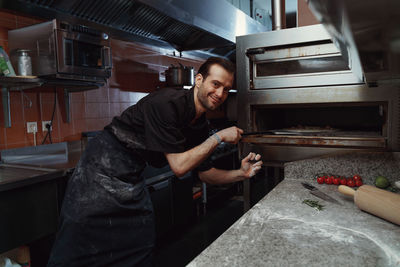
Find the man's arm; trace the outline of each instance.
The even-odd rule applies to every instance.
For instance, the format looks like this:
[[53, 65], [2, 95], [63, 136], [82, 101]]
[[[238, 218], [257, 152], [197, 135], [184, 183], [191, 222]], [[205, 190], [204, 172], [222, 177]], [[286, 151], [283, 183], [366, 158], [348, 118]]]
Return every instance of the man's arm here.
[[[187, 151], [180, 153], [164, 153], [172, 170], [177, 177], [181, 177], [189, 171], [193, 170], [196, 167], [210, 155], [218, 145], [219, 143], [216, 137], [211, 136], [204, 141], [204, 142], [197, 146]], [[235, 144], [240, 140], [243, 130], [242, 130], [234, 126], [229, 128], [222, 130], [216, 133], [220, 139], [224, 142]]]
[[251, 152], [248, 156], [243, 159], [241, 163], [241, 168], [236, 170], [224, 170], [213, 168], [209, 170], [203, 172], [199, 172], [199, 178], [204, 182], [211, 184], [222, 184], [235, 182], [244, 180], [250, 178], [256, 174], [260, 170], [262, 165], [262, 161], [260, 160], [261, 156], [257, 154]]

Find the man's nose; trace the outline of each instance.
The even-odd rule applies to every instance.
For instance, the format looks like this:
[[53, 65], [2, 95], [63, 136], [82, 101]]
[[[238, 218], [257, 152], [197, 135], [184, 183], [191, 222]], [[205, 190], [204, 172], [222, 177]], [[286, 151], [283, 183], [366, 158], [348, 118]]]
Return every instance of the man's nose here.
[[221, 87], [216, 90], [216, 94], [220, 99], [223, 95], [223, 87]]

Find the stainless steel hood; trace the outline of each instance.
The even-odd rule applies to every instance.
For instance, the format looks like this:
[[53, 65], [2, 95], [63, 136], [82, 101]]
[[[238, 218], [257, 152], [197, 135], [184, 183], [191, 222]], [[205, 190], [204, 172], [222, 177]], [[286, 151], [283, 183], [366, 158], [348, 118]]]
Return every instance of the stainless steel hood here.
[[224, 0], [204, 0], [200, 1], [190, 0], [172, 0], [168, 1], [158, 0], [14, 0], [0, 1], [0, 8], [13, 10], [38, 17], [49, 19], [57, 18], [97, 28], [109, 33], [112, 38], [145, 43], [164, 48], [171, 48], [180, 51], [202, 51], [206, 54], [215, 54], [233, 59], [235, 55], [235, 36], [267, 31], [271, 28], [266, 27], [248, 16]]
[[329, 0], [308, 0], [308, 4], [315, 15], [326, 27], [328, 31], [340, 44], [342, 50], [347, 49], [357, 51], [367, 84], [389, 83], [400, 84], [400, 0], [337, 0], [333, 1]]

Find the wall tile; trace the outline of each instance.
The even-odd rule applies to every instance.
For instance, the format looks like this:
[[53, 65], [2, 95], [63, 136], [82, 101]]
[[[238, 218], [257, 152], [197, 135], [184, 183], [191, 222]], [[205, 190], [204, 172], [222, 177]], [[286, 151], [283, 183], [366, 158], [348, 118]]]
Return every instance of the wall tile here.
[[108, 88], [103, 86], [98, 89], [91, 90], [87, 91], [85, 91], [85, 98], [87, 103], [102, 103], [107, 102], [109, 101], [108, 92]]
[[[40, 119], [46, 121], [51, 120], [53, 116], [53, 118], [56, 122], [60, 117], [58, 117], [57, 110], [59, 109], [59, 105], [58, 101], [56, 104], [55, 111], [54, 108], [54, 102], [42, 102], [41, 105], [41, 112]], [[54, 116], [53, 115], [53, 109], [54, 111]]]
[[77, 133], [70, 135], [66, 136], [61, 140], [59, 141], [62, 142], [68, 142], [81, 140], [82, 136], [81, 138], [81, 133]]
[[130, 99], [130, 93], [132, 92], [120, 90], [119, 96], [120, 98], [120, 102], [128, 102], [132, 101]]
[[[2, 101], [0, 101], [0, 128], [4, 128], [4, 117], [3, 106]], [[0, 95], [0, 99], [2, 99], [2, 98]], [[0, 142], [1, 144], [1, 139]]]
[[[33, 146], [35, 145], [34, 138], [35, 140], [33, 133], [28, 133], [30, 134], [26, 134], [26, 137], [27, 141], [26, 146]], [[39, 133], [36, 133], [36, 144], [37, 146], [42, 144], [42, 143], [44, 136], [41, 132], [37, 132]]]
[[28, 122], [29, 121], [39, 121], [41, 116], [40, 115], [40, 107], [38, 103], [39, 94], [35, 93], [24, 93], [23, 102], [23, 104], [24, 120]]
[[110, 107], [109, 103], [92, 103], [88, 102], [90, 103], [86, 103], [86, 118], [92, 118], [90, 119], [97, 118], [106, 118], [110, 116]]
[[74, 93], [70, 93], [71, 102], [75, 102], [73, 103], [80, 102], [85, 102], [85, 92], [72, 92]]
[[0, 26], [4, 27], [8, 29], [14, 29], [17, 27], [16, 20], [16, 16], [13, 14], [8, 12], [0, 11]]
[[148, 95], [148, 93], [134, 92], [129, 92], [129, 99], [131, 103], [137, 103], [139, 100]]
[[12, 127], [4, 129], [6, 130], [6, 145], [9, 149], [9, 145], [26, 146], [25, 145], [27, 141], [26, 136], [27, 135], [26, 130], [26, 126], [24, 123], [18, 122], [20, 123], [14, 123], [13, 122]]
[[121, 113], [121, 103], [110, 103], [110, 117], [119, 116]]
[[61, 121], [59, 121], [60, 133], [60, 138], [63, 139], [68, 138], [70, 136], [74, 135], [74, 124], [72, 122], [68, 123], [65, 123]]
[[54, 103], [54, 91], [52, 90], [53, 91], [45, 92], [40, 92], [40, 101], [43, 103]]
[[74, 102], [70, 101], [73, 102], [70, 104], [71, 112], [71, 116], [72, 120], [82, 119], [86, 118], [86, 106], [85, 102]]
[[111, 118], [103, 118], [101, 119], [86, 119], [87, 125], [87, 131], [96, 131], [103, 130], [104, 127], [111, 122]]
[[20, 28], [36, 24], [37, 24], [42, 22], [46, 20], [44, 20], [36, 18], [23, 16], [17, 15], [16, 18], [16, 27], [19, 28]]
[[[41, 122], [44, 121], [51, 121], [54, 106], [53, 103], [42, 103], [41, 110], [41, 115], [40, 130], [41, 128]], [[60, 125], [59, 127], [60, 114], [59, 109], [57, 104], [53, 119], [52, 126], [52, 139], [60, 139]]]
[[74, 134], [79, 134], [80, 136], [82, 132], [84, 132], [88, 131], [87, 128], [87, 124], [86, 119], [76, 119], [73, 121], [74, 127]]
[[27, 143], [23, 142], [25, 143], [18, 143], [10, 144], [6, 144], [6, 149], [8, 149], [19, 148], [28, 146]]
[[9, 55], [9, 52], [8, 41], [4, 40], [0, 40], [0, 46], [2, 46], [6, 53]]
[[126, 110], [126, 109], [132, 105], [136, 104], [135, 103], [129, 102], [122, 102], [124, 103], [120, 103], [120, 111], [121, 113]]
[[118, 88], [112, 87], [110, 88], [109, 89], [109, 97], [110, 103], [114, 103], [121, 102], [121, 98], [120, 94], [121, 96], [120, 89]]
[[4, 144], [6, 144], [5, 129], [6, 128], [0, 127], [0, 149], [5, 149], [6, 145]]
[[11, 123], [12, 125], [16, 123], [22, 123], [24, 122], [23, 111], [23, 106], [21, 96], [22, 96], [20, 92], [10, 92], [10, 107], [11, 119]]
[[8, 39], [8, 29], [4, 27], [0, 26], [0, 40], [2, 40], [7, 41]]

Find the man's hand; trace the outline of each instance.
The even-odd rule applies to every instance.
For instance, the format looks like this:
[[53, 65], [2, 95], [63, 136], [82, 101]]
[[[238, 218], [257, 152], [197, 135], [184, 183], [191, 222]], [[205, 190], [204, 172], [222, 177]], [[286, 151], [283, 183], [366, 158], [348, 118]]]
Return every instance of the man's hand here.
[[261, 157], [261, 155], [250, 152], [241, 162], [241, 166], [240, 170], [243, 172], [243, 176], [246, 178], [250, 178], [256, 174], [261, 168], [262, 164]]
[[237, 144], [239, 140], [240, 140], [242, 136], [241, 135], [243, 132], [243, 130], [235, 126], [233, 126], [228, 128], [227, 128], [217, 132], [216, 134], [220, 137], [223, 142], [234, 144]]

